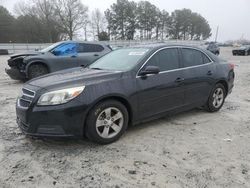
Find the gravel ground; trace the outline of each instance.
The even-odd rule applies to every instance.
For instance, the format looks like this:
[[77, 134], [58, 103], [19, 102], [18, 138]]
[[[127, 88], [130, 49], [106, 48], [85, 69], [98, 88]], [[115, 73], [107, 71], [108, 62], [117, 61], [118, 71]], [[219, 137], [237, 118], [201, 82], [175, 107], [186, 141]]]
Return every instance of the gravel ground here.
[[0, 183], [1, 187], [116, 187], [164, 187], [177, 188], [181, 187], [200, 188], [232, 187], [233, 188], [250, 187], [250, 149], [248, 145], [250, 140], [250, 57], [231, 56], [231, 48], [223, 48], [221, 56], [237, 65], [235, 69], [237, 75], [233, 92], [226, 100], [224, 107], [217, 113], [210, 113], [200, 110], [194, 110], [143, 124], [130, 128], [120, 140], [113, 144], [102, 146], [94, 144], [84, 140], [51, 140], [31, 139], [24, 136], [17, 127], [15, 120], [15, 100], [22, 86], [21, 82], [11, 80], [4, 72], [7, 56], [0, 56]]

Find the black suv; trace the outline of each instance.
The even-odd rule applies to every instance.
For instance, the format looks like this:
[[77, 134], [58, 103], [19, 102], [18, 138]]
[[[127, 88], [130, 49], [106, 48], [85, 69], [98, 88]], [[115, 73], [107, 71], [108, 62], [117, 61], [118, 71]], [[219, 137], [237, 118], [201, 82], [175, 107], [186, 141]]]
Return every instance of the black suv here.
[[38, 52], [18, 54], [12, 55], [8, 62], [10, 69], [6, 69], [6, 73], [13, 79], [18, 80], [23, 80], [32, 79], [37, 77], [43, 75], [53, 72], [69, 68], [83, 66], [85, 67], [89, 65], [99, 58], [108, 53], [112, 50], [108, 45], [98, 43], [67, 41], [59, 42], [52, 45]]
[[74, 68], [47, 75], [30, 81], [25, 84], [22, 90], [22, 94], [17, 100], [16, 111], [18, 124], [24, 133], [33, 136], [86, 136], [93, 141], [104, 144], [110, 143], [118, 139], [125, 131], [128, 125], [132, 125], [172, 113], [202, 106], [210, 112], [218, 111], [223, 105], [225, 98], [232, 90], [234, 83], [234, 65], [221, 60], [216, 56], [209, 52], [198, 48], [186, 46], [159, 45], [137, 47], [120, 49], [112, 52], [101, 58], [86, 68]]

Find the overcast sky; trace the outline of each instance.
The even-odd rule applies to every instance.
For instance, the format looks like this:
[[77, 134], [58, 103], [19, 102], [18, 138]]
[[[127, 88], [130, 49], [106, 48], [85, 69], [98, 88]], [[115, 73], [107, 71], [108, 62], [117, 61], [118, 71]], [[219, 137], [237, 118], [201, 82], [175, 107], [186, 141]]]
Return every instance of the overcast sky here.
[[[219, 32], [218, 41], [225, 41], [231, 39], [240, 39], [242, 38], [250, 40], [250, 0], [173, 0], [147, 0], [154, 4], [161, 9], [166, 9], [169, 13], [176, 9], [188, 8], [195, 12], [197, 12], [207, 19], [212, 29], [213, 37], [212, 35], [211, 40], [214, 40], [217, 26], [219, 26]], [[80, 0], [89, 7], [89, 10], [94, 10], [92, 9], [98, 8], [103, 11], [110, 7], [112, 3], [116, 2], [116, 0]], [[0, 4], [6, 6], [12, 13], [14, 4], [21, 0], [0, 0]], [[138, 2], [140, 0], [134, 0]]]

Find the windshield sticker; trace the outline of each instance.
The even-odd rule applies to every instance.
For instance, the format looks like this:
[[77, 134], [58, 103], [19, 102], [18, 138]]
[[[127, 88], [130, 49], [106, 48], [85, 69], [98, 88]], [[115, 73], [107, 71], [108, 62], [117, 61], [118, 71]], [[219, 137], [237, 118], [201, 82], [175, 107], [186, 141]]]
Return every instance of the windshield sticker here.
[[138, 52], [134, 51], [136, 52], [131, 52], [127, 55], [134, 56], [141, 56], [145, 54], [147, 52], [145, 51], [136, 51]]

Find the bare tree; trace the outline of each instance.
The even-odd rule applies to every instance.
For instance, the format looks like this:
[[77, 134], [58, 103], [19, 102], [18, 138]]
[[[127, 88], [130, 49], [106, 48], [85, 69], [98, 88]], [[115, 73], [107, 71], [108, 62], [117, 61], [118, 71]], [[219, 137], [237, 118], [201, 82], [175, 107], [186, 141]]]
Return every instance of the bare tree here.
[[84, 26], [83, 25], [84, 35], [84, 40], [87, 41], [87, 40], [88, 36], [87, 38], [88, 34], [88, 27], [90, 23], [90, 22], [87, 18], [83, 24]]
[[21, 16], [30, 15], [30, 16], [37, 15], [35, 13], [33, 4], [30, 3], [32, 2], [22, 1], [18, 1], [14, 6], [14, 12], [19, 16], [23, 15]]
[[74, 35], [76, 35], [76, 32], [81, 29], [84, 28], [85, 22], [86, 24], [86, 19], [88, 19], [88, 8], [82, 4], [80, 0], [55, 0], [54, 7], [55, 5], [55, 11], [56, 19], [63, 32], [68, 35], [69, 39], [72, 40]]
[[92, 11], [92, 17], [91, 15], [92, 22], [91, 24], [93, 32], [94, 38], [96, 37], [94, 36], [99, 36], [100, 34], [104, 29], [105, 21], [106, 21], [104, 16], [99, 9], [94, 9], [96, 10]]
[[35, 10], [36, 12], [42, 20], [44, 20], [45, 23], [47, 27], [48, 33], [50, 40], [50, 42], [53, 42], [53, 37], [52, 35], [54, 24], [55, 23], [53, 19], [54, 19], [53, 16], [54, 12], [53, 1], [45, 0], [33, 0], [33, 1], [35, 5]]

